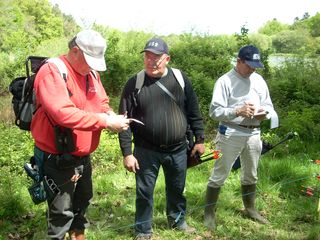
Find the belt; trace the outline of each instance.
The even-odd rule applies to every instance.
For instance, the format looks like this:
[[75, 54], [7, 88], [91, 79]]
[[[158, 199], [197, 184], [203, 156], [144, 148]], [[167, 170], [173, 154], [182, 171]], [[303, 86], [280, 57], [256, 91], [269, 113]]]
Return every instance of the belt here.
[[147, 141], [139, 136], [136, 136], [136, 138], [134, 140], [135, 145], [149, 149], [156, 151], [160, 151], [169, 152], [174, 151], [178, 148], [180, 149], [181, 146], [186, 146], [186, 141], [185, 137], [179, 141], [179, 142], [167, 145], [165, 144], [154, 144], [150, 142]]
[[67, 169], [75, 167], [82, 165], [86, 166], [86, 165], [90, 163], [90, 155], [82, 156], [77, 156], [69, 154], [62, 154], [58, 155], [53, 155], [53, 156], [55, 159], [55, 163], [59, 170]]
[[254, 125], [243, 125], [239, 124], [238, 126], [250, 129], [259, 128], [260, 128], [260, 126]]
[[65, 158], [67, 160], [84, 161], [88, 160], [90, 157], [90, 155], [80, 156], [73, 155], [68, 153], [60, 154], [55, 154], [44, 152], [46, 157], [47, 158], [56, 157]]
[[57, 162], [56, 163], [60, 162], [60, 164], [65, 165], [72, 165], [70, 166], [82, 164], [86, 165], [89, 161], [90, 163], [90, 155], [80, 156], [73, 155], [68, 153], [60, 154], [53, 154], [45, 152], [44, 153], [44, 159], [46, 160], [53, 159]]
[[174, 144], [168, 145], [162, 144], [158, 147], [162, 150], [166, 150], [171, 149], [178, 146], [182, 145], [182, 144], [186, 142], [179, 142]]

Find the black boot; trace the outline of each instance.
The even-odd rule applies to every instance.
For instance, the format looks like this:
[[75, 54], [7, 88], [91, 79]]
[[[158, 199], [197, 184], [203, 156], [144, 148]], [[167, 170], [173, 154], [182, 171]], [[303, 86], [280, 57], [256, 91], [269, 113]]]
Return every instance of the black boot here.
[[204, 224], [209, 230], [213, 230], [216, 228], [215, 217], [215, 213], [216, 205], [218, 198], [220, 190], [220, 186], [219, 188], [213, 188], [209, 186], [207, 186], [206, 198], [205, 201], [206, 203], [204, 213]]
[[256, 184], [252, 184], [254, 185], [242, 185], [242, 196], [243, 202], [245, 209], [245, 214], [250, 218], [262, 224], [267, 224], [269, 223], [267, 219], [266, 219], [262, 216], [260, 214], [255, 208], [256, 188]]

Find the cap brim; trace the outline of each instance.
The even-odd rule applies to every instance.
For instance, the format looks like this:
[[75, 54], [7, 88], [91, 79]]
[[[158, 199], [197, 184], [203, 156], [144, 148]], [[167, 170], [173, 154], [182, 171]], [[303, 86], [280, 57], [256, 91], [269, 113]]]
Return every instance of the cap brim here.
[[264, 68], [264, 65], [259, 61], [251, 61], [245, 60], [246, 65], [247, 64], [252, 68]]
[[147, 49], [149, 48], [145, 49], [142, 51], [141, 52], [141, 53], [146, 52], [146, 51], [151, 52], [158, 55], [164, 54], [164, 52], [162, 52], [152, 49]]
[[89, 55], [84, 52], [83, 52], [85, 59], [90, 68], [97, 71], [105, 71], [106, 69], [106, 65], [105, 61], [104, 56], [100, 57], [101, 58], [93, 57]]

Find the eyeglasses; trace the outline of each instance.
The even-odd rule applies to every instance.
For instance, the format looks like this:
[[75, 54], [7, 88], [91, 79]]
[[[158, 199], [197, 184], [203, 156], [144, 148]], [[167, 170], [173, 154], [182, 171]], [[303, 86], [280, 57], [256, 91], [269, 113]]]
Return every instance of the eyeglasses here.
[[160, 56], [155, 58], [156, 57], [148, 56], [145, 54], [145, 56], [144, 56], [146, 60], [151, 62], [159, 64], [167, 57], [166, 54], [164, 54]]

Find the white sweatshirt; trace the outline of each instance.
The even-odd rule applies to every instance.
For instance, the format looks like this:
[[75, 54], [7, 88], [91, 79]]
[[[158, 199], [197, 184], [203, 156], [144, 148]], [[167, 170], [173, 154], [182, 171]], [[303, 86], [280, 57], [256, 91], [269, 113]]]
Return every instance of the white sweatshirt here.
[[243, 77], [233, 69], [232, 69], [217, 80], [214, 87], [209, 112], [210, 117], [216, 120], [220, 121], [220, 125], [227, 126], [226, 135], [230, 134], [244, 136], [261, 133], [258, 128], [252, 129], [245, 129], [238, 126], [239, 124], [244, 125], [252, 125], [259, 126], [261, 122], [253, 118], [245, 118], [241, 116], [236, 117], [236, 108], [243, 106], [247, 102], [253, 103], [257, 109], [261, 108], [270, 113], [275, 113], [269, 93], [268, 87], [262, 76], [255, 72], [250, 75], [249, 79]]

